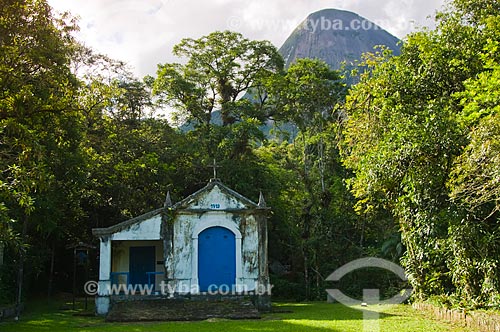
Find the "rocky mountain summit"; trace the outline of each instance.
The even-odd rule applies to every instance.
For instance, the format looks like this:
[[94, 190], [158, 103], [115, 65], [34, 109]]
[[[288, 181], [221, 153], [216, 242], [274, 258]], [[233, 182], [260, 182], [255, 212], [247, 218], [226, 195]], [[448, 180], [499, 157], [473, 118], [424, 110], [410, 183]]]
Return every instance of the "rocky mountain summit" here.
[[383, 45], [394, 51], [395, 55], [399, 54], [399, 39], [389, 33], [374, 23], [352, 12], [335, 9], [325, 9], [309, 15], [291, 34], [279, 50], [288, 66], [298, 58], [315, 58], [323, 60], [334, 69], [339, 69], [342, 62], [346, 62], [347, 66], [360, 59], [362, 54], [366, 52], [372, 52], [375, 46]]

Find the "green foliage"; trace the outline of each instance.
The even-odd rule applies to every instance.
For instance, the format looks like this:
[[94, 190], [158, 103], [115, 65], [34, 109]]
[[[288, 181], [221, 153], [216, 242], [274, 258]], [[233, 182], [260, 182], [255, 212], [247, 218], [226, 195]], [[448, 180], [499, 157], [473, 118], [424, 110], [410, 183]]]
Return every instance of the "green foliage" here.
[[[270, 200], [275, 215], [271, 218], [270, 241], [270, 255], [277, 265], [289, 266], [288, 271], [273, 271], [279, 293], [301, 299], [322, 298], [324, 294], [326, 276], [342, 265], [361, 256], [373, 254], [380, 255], [381, 238], [393, 233], [392, 226], [387, 227], [388, 218], [382, 218], [365, 228], [368, 216], [358, 217], [353, 210], [354, 200], [344, 182], [349, 173], [341, 163], [339, 151], [340, 121], [344, 116], [342, 106], [345, 88], [338, 73], [329, 69], [325, 63], [317, 60], [302, 59], [292, 64], [284, 76], [274, 76], [269, 79], [266, 86], [276, 119], [282, 122], [291, 123], [300, 130], [292, 142], [271, 142], [255, 152], [264, 161], [280, 189], [279, 193]], [[305, 289], [298, 289], [292, 292], [294, 285], [304, 285]]]
[[[352, 89], [347, 99], [348, 120], [345, 126], [343, 146], [344, 164], [356, 174], [349, 183], [358, 201], [356, 209], [361, 213], [371, 213], [380, 209], [387, 209], [398, 221], [406, 251], [403, 261], [417, 297], [456, 293], [470, 306], [493, 304], [486, 290], [491, 293], [498, 281], [497, 270], [497, 223], [493, 214], [488, 221], [481, 219], [483, 203], [495, 202], [497, 193], [494, 183], [498, 177], [496, 169], [496, 140], [495, 122], [497, 87], [495, 68], [498, 25], [490, 5], [497, 5], [487, 1], [479, 3], [464, 0], [451, 3], [451, 9], [439, 15], [438, 28], [433, 31], [424, 31], [410, 35], [404, 43], [401, 56], [389, 57], [384, 51], [367, 56], [364, 63], [370, 70], [362, 75], [360, 83]], [[464, 211], [472, 206], [478, 208], [471, 214]], [[485, 49], [484, 55], [477, 51]]]
[[499, 158], [500, 148], [500, 114], [494, 114], [494, 115], [483, 118], [470, 134], [470, 142], [463, 152], [456, 160], [456, 164], [452, 174], [452, 181], [449, 183], [453, 190], [451, 194], [453, 198], [472, 211], [477, 211], [479, 215], [487, 211], [480, 211], [491, 207], [491, 213], [495, 212], [499, 209], [500, 193], [498, 183], [500, 176], [500, 162]]
[[72, 22], [66, 23], [64, 17], [60, 18], [54, 17], [48, 4], [44, 1], [21, 1], [7, 0], [0, 5], [1, 18], [0, 25], [0, 56], [2, 60], [0, 67], [0, 86], [2, 93], [0, 100], [0, 120], [11, 118], [22, 119], [29, 119], [40, 113], [58, 113], [66, 109], [67, 104], [77, 80], [69, 70], [73, 42], [70, 34], [75, 28]]
[[[5, 267], [9, 267], [9, 282], [1, 280], [8, 288], [1, 291], [5, 294], [16, 294], [19, 302], [25, 274], [35, 275], [41, 272], [48, 255], [43, 256], [53, 244], [69, 235], [67, 229], [61, 225], [70, 224], [82, 214], [79, 202], [79, 191], [84, 180], [81, 123], [82, 118], [75, 99], [79, 86], [79, 81], [71, 69], [76, 44], [71, 35], [77, 28], [67, 14], [60, 17], [53, 15], [47, 1], [3, 1], [0, 5], [1, 18], [0, 23], [0, 88], [2, 92], [0, 96], [0, 202], [0, 238], [9, 253]], [[14, 291], [13, 284], [16, 271], [18, 291]]]
[[[161, 100], [181, 111], [183, 121], [194, 119], [199, 124], [209, 125], [212, 118], [212, 112], [220, 108], [223, 126], [232, 124], [253, 112], [252, 108], [247, 99], [239, 99], [242, 93], [252, 90], [259, 92], [262, 84], [262, 79], [281, 70], [283, 66], [283, 61], [276, 48], [267, 41], [252, 41], [245, 38], [239, 33], [225, 31], [212, 33], [199, 39], [185, 39], [173, 48], [173, 53], [178, 56], [187, 58], [187, 63], [183, 65], [175, 63], [158, 66], [158, 77], [154, 83], [154, 93], [160, 96]], [[265, 115], [261, 113], [260, 118]], [[255, 105], [257, 108], [262, 105]]]
[[275, 118], [278, 120], [291, 121], [304, 133], [314, 127], [319, 127], [320, 124], [329, 120], [335, 104], [343, 98], [344, 89], [338, 72], [331, 70], [326, 63], [319, 60], [303, 59], [299, 59], [290, 66], [285, 75], [276, 75], [270, 78], [266, 85], [267, 91], [271, 97], [273, 106], [277, 109]]
[[[221, 32], [217, 31], [198, 39], [184, 39], [172, 49], [174, 54], [187, 60], [187, 64], [169, 63], [158, 66], [157, 76], [153, 84], [153, 92], [160, 104], [165, 104], [176, 109], [174, 115], [177, 122], [194, 124], [205, 153], [211, 158], [220, 158], [219, 149], [227, 149], [230, 145], [234, 146], [228, 154], [222, 154], [223, 158], [233, 158], [242, 153], [247, 153], [252, 141], [263, 139], [257, 127], [265, 122], [267, 115], [264, 105], [265, 99], [262, 90], [264, 80], [271, 75], [280, 72], [283, 67], [283, 60], [274, 46], [267, 41], [250, 41], [238, 33], [227, 31]], [[213, 114], [218, 111], [222, 127], [230, 127], [229, 129], [212, 126], [216, 121]], [[228, 142], [227, 137], [237, 137], [236, 142]], [[243, 93], [253, 93], [241, 99]]]
[[454, 254], [450, 265], [457, 288], [458, 298], [472, 299], [472, 304], [458, 299], [457, 304], [464, 307], [485, 304], [497, 306], [500, 304], [498, 261], [500, 238], [500, 230], [498, 224], [498, 214], [500, 194], [498, 187], [498, 180], [500, 176], [499, 144], [500, 136], [499, 108], [500, 96], [498, 92], [499, 78], [499, 59], [497, 53], [497, 47], [500, 40], [500, 20], [498, 16], [488, 18], [483, 31], [488, 41], [481, 56], [485, 69], [475, 77], [466, 81], [464, 91], [455, 95], [462, 100], [463, 110], [459, 115], [459, 120], [467, 130], [468, 143], [456, 159], [448, 184], [451, 199], [464, 210], [459, 222], [454, 223], [450, 228], [451, 235], [450, 244]]
[[[46, 119], [57, 123], [58, 119], [50, 120], [51, 116], [57, 117], [64, 111], [71, 107], [71, 97], [77, 85], [76, 79], [69, 69], [69, 64], [71, 60], [72, 40], [69, 33], [74, 30], [74, 26], [66, 24], [62, 18], [53, 18], [49, 6], [43, 1], [6, 1], [1, 4], [2, 19], [0, 21], [0, 56], [2, 60], [0, 64], [0, 88], [2, 92], [0, 99], [0, 132], [2, 144], [0, 152], [2, 156], [0, 164], [1, 173], [0, 182], [0, 196], [11, 214], [10, 219], [18, 219], [20, 213], [32, 213], [34, 200], [33, 193], [45, 186], [50, 177], [45, 164], [46, 160], [42, 141], [46, 138], [44, 128]], [[65, 131], [66, 129], [58, 124], [52, 138], [60, 140], [56, 144], [63, 146], [69, 135]], [[6, 222], [8, 218], [3, 218], [2, 222]]]

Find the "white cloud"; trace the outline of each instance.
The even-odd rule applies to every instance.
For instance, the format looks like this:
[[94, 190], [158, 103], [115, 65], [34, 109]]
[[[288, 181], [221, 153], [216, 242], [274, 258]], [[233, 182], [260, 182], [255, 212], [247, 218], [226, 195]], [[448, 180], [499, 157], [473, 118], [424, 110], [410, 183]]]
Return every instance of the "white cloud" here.
[[401, 38], [414, 29], [413, 21], [421, 26], [431, 24], [426, 18], [442, 6], [444, 0], [363, 0], [240, 0], [99, 0], [48, 0], [57, 11], [69, 11], [74, 15], [80, 16], [80, 38], [89, 46], [114, 58], [126, 61], [133, 67], [138, 76], [155, 73], [157, 64], [176, 60], [171, 53], [171, 48], [183, 38], [188, 37], [196, 38], [216, 30], [235, 30], [243, 33], [245, 37], [253, 39], [268, 39], [279, 47], [298, 24], [312, 12], [326, 8], [335, 8], [353, 11], [370, 20], [374, 21], [393, 34]]

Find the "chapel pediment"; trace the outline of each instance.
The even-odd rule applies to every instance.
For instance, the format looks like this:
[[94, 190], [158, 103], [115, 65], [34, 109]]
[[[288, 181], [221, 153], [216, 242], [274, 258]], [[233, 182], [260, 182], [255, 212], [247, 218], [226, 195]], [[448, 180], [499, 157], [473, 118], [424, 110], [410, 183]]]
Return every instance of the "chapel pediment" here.
[[180, 210], [190, 210], [213, 211], [221, 210], [222, 211], [256, 209], [260, 207], [254, 202], [233, 190], [227, 187], [218, 180], [212, 180], [203, 188], [174, 205], [171, 209]]

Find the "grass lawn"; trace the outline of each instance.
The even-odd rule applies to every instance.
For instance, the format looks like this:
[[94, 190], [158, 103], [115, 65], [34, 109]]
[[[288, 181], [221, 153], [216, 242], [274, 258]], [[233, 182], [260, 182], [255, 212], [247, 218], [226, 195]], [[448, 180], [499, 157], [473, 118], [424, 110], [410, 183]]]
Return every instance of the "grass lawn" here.
[[[198, 322], [159, 322], [137, 323], [106, 323], [102, 318], [96, 317], [74, 316], [79, 311], [65, 310], [60, 310], [61, 304], [53, 304], [49, 306], [43, 303], [34, 303], [28, 306], [26, 312], [19, 322], [7, 321], [0, 324], [0, 331], [4, 332], [37, 331], [48, 331], [52, 332], [63, 331], [149, 331], [165, 331], [174, 332], [187, 331], [192, 332], [215, 331], [233, 332], [264, 331], [327, 331], [358, 332], [363, 331], [363, 314], [360, 307], [346, 307], [341, 304], [313, 303], [278, 303], [274, 305], [275, 310], [291, 312], [265, 314], [261, 320], [221, 320], [217, 319]], [[468, 331], [461, 328], [427, 318], [421, 313], [406, 305], [396, 305], [394, 306], [369, 306], [368, 310], [379, 312], [379, 319], [367, 321], [371, 330], [375, 328], [377, 323], [380, 323], [380, 331], [406, 331], [410, 332], [421, 331]]]

